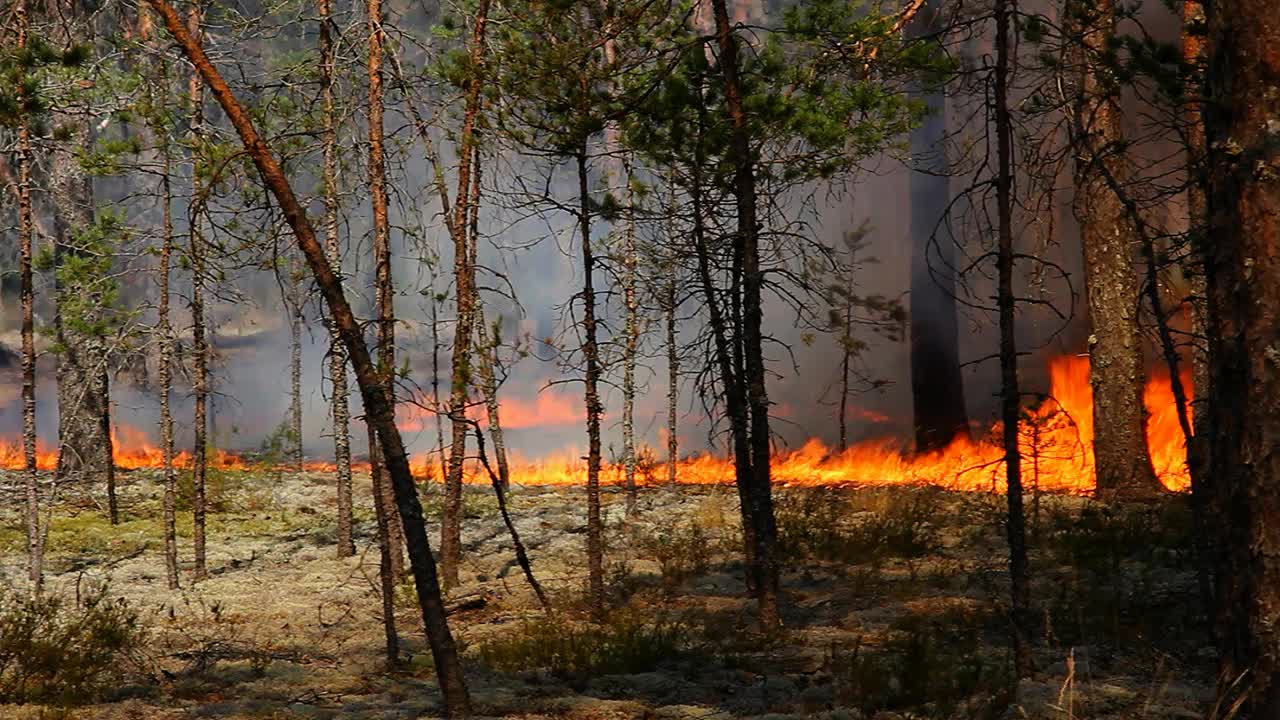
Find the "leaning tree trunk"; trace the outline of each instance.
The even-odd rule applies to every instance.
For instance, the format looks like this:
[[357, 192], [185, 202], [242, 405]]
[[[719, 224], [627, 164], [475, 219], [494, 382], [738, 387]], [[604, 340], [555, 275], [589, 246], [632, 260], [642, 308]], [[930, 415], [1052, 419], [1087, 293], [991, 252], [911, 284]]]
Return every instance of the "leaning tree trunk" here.
[[457, 586], [461, 556], [461, 513], [462, 485], [468, 426], [465, 414], [468, 402], [471, 367], [471, 345], [474, 328], [475, 274], [470, 262], [469, 243], [476, 241], [468, 238], [469, 200], [472, 187], [472, 165], [475, 155], [475, 130], [480, 110], [482, 78], [480, 74], [484, 59], [484, 41], [488, 17], [489, 0], [479, 0], [470, 43], [471, 76], [468, 81], [459, 155], [457, 191], [450, 228], [454, 245], [454, 262], [456, 305], [456, 321], [451, 362], [451, 394], [448, 408], [452, 435], [445, 482], [445, 494], [441, 533], [442, 572], [446, 587]]
[[[31, 172], [32, 158], [31, 135], [23, 95], [24, 82], [19, 64], [17, 82], [18, 130], [16, 156], [18, 177], [17, 194], [20, 272], [22, 371], [23, 433], [25, 512], [28, 558], [28, 574], [32, 595], [40, 595], [43, 587], [43, 534], [40, 521], [40, 496], [36, 441], [36, 353], [34, 339], [34, 289], [32, 263], [33, 214], [31, 196]], [[17, 49], [22, 53], [27, 48], [29, 17], [26, 0], [15, 0], [14, 13]]]
[[215, 95], [293, 231], [309, 265], [352, 363], [369, 423], [376, 429], [403, 524], [420, 609], [444, 700], [446, 716], [463, 717], [471, 714], [470, 700], [455, 643], [448, 624], [420, 504], [401, 435], [395, 424], [394, 409], [344, 292], [305, 213], [273, 153], [258, 134], [249, 117], [175, 10], [164, 0], [148, 0], [163, 17], [167, 27]]
[[1090, 376], [1093, 393], [1093, 448], [1098, 493], [1105, 497], [1148, 497], [1161, 491], [1149, 458], [1146, 434], [1147, 415], [1144, 403], [1145, 375], [1142, 340], [1138, 324], [1139, 286], [1132, 253], [1136, 243], [1134, 227], [1116, 193], [1107, 185], [1106, 174], [1123, 179], [1121, 112], [1114, 79], [1101, 57], [1114, 33], [1116, 19], [1114, 0], [1097, 0], [1086, 9], [1081, 2], [1076, 4], [1084, 46], [1081, 54], [1082, 76], [1076, 108], [1075, 214], [1080, 224], [1091, 331], [1089, 339]]
[[[334, 95], [336, 60], [336, 44], [333, 38], [332, 0], [318, 0], [321, 65], [321, 102], [323, 150], [322, 188], [325, 208], [323, 218], [328, 262], [340, 276], [342, 267], [338, 217], [339, 205], [337, 182], [337, 134]], [[354, 556], [352, 477], [347, 373], [345, 353], [335, 328], [330, 327], [329, 371], [332, 387], [331, 410], [333, 425], [337, 505], [337, 552], [339, 557]]]
[[1205, 3], [1208, 26], [1208, 59], [1205, 125], [1209, 179], [1206, 201], [1210, 227], [1199, 243], [1205, 260], [1210, 346], [1209, 418], [1211, 477], [1220, 490], [1225, 510], [1217, 535], [1227, 552], [1218, 574], [1219, 623], [1223, 707], [1242, 699], [1241, 718], [1280, 718], [1280, 338], [1280, 238], [1280, 68], [1280, 23], [1271, 0], [1217, 0]]
[[[209, 349], [206, 337], [204, 294], [207, 267], [201, 217], [204, 203], [201, 162], [200, 158], [204, 119], [203, 106], [203, 86], [197, 71], [193, 70], [189, 80], [189, 93], [191, 104], [191, 125], [189, 137], [191, 143], [192, 163], [191, 179], [193, 200], [189, 208], [188, 218], [192, 283], [190, 306], [192, 321], [192, 347], [193, 363], [192, 386], [194, 401], [192, 469], [192, 484], [194, 580], [203, 580], [207, 575], [206, 548], [206, 500], [207, 448], [209, 379], [208, 374]], [[197, 40], [202, 37], [202, 17], [201, 2], [191, 5], [187, 19], [189, 31]]]
[[600, 374], [594, 283], [595, 256], [591, 246], [591, 203], [588, 184], [587, 146], [584, 140], [576, 155], [579, 201], [578, 217], [581, 236], [584, 280], [583, 287], [582, 351], [585, 363], [584, 394], [588, 440], [587, 473], [587, 515], [588, 600], [593, 616], [598, 619], [604, 615], [603, 557], [604, 552], [599, 480], [601, 463], [600, 419], [603, 412], [598, 390]]
[[1001, 412], [1008, 512], [1006, 526], [1010, 555], [1011, 603], [1015, 673], [1018, 678], [1029, 677], [1032, 671], [1030, 640], [1030, 586], [1025, 531], [1019, 438], [1020, 395], [1017, 361], [1013, 275], [1015, 257], [1012, 222], [1013, 187], [1012, 126], [1008, 104], [1009, 76], [1009, 0], [996, 0], [996, 57], [993, 113], [997, 137], [998, 161], [996, 178], [998, 235], [997, 269], [998, 279], [998, 307], [1000, 334]]
[[740, 79], [737, 36], [730, 26], [725, 0], [713, 0], [726, 105], [731, 123], [730, 154], [734, 164], [734, 192], [736, 201], [737, 227], [734, 239], [736, 256], [741, 258], [742, 290], [742, 354], [745, 373], [742, 377], [750, 416], [751, 475], [746, 479], [754, 534], [753, 571], [760, 623], [766, 630], [779, 626], [779, 571], [776, 553], [776, 528], [772, 502], [770, 468], [771, 440], [763, 349], [762, 318], [762, 295], [764, 276], [759, 259], [755, 162]]
[[[912, 246], [909, 302], [911, 370], [916, 452], [940, 450], [958, 436], [969, 432], [959, 352], [955, 276], [955, 242], [945, 221], [950, 191], [950, 169], [946, 145], [947, 121], [944, 88], [939, 85], [927, 86], [922, 79], [915, 81], [911, 94], [926, 105], [930, 113], [910, 135], [910, 150], [915, 166], [909, 176], [910, 196], [910, 231]], [[911, 22], [911, 34], [919, 39], [941, 32], [941, 0], [928, 0]]]

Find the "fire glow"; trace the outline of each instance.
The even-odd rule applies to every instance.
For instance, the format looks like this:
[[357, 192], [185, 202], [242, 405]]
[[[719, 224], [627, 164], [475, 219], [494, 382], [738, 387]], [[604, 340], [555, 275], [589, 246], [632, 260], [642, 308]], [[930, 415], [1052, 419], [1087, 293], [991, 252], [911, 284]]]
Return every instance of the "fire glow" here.
[[[776, 484], [791, 486], [878, 486], [932, 484], [963, 491], [1004, 491], [1003, 451], [999, 443], [1000, 427], [996, 425], [978, 439], [958, 438], [942, 451], [912, 456], [898, 440], [875, 440], [856, 443], [842, 452], [829, 449], [820, 440], [812, 439], [799, 448], [775, 453], [771, 475]], [[1051, 393], [1047, 400], [1024, 410], [1020, 431], [1025, 488], [1052, 492], [1087, 493], [1094, 489], [1094, 463], [1092, 455], [1092, 398], [1087, 357], [1064, 356], [1050, 362]], [[1149, 415], [1147, 432], [1149, 449], [1156, 473], [1166, 488], [1180, 492], [1189, 486], [1184, 442], [1168, 377], [1156, 375], [1146, 384], [1145, 401]], [[529, 460], [511, 458], [511, 481], [524, 485], [581, 485], [586, 475], [586, 461], [577, 455]], [[163, 453], [137, 429], [119, 428], [113, 433], [115, 465], [123, 469], [160, 468]], [[733, 482], [733, 460], [705, 454], [679, 460], [677, 476], [681, 484], [723, 484]], [[223, 470], [246, 470], [255, 467], [251, 460], [226, 451], [213, 451], [208, 460], [210, 467]], [[21, 443], [0, 443], [0, 467], [13, 471], [24, 466]], [[419, 454], [412, 462], [415, 474], [424, 479], [439, 478], [439, 459]], [[655, 467], [640, 470], [636, 482], [652, 485], [667, 475], [660, 459]], [[44, 471], [56, 467], [56, 451], [40, 446], [36, 464]], [[607, 464], [602, 473], [602, 483], [621, 483], [624, 471], [620, 465]], [[468, 468], [466, 483], [488, 483], [488, 477], [481, 468]], [[328, 462], [307, 462], [304, 469], [310, 472], [332, 472], [335, 466]], [[191, 453], [183, 450], [173, 459], [178, 468], [191, 467]]]

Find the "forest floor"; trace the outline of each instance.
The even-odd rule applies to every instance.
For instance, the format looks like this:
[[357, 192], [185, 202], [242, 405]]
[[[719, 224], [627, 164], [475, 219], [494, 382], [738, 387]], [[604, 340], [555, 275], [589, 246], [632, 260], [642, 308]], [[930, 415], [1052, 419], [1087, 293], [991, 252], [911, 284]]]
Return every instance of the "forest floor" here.
[[[786, 630], [772, 637], [758, 636], [741, 574], [737, 493], [730, 487], [643, 488], [631, 513], [619, 488], [605, 491], [611, 619], [600, 625], [585, 620], [585, 492], [580, 488], [512, 488], [509, 507], [556, 613], [545, 617], [523, 579], [489, 487], [467, 487], [463, 581], [451, 594], [453, 631], [461, 643], [475, 707], [481, 715], [532, 718], [766, 718], [1199, 718], [1212, 694], [1213, 655], [1197, 600], [1188, 515], [1183, 497], [1144, 507], [1110, 508], [1076, 497], [1029, 498], [1037, 634], [1035, 679], [1011, 685], [1006, 610], [1007, 579], [1002, 496], [924, 488], [779, 489], [778, 493]], [[371, 507], [357, 506], [358, 554], [336, 559], [332, 477], [319, 474], [219, 472], [210, 476], [209, 579], [193, 585], [185, 566], [181, 590], [166, 590], [159, 529], [160, 497], [157, 473], [120, 472], [121, 524], [107, 524], [100, 492], [61, 490], [49, 540], [48, 583], [51, 592], [82, 596], [100, 582], [137, 612], [145, 638], [117, 668], [96, 702], [75, 707], [0, 706], [0, 718], [28, 718], [403, 718], [436, 716], [441, 706], [409, 584], [395, 597], [405, 660], [390, 674], [384, 663]], [[26, 580], [17, 475], [0, 476], [0, 587], [21, 588]], [[438, 534], [439, 495], [426, 489], [429, 530]], [[182, 508], [179, 547], [190, 558], [190, 514]], [[368, 478], [359, 478], [356, 496], [369, 498]]]

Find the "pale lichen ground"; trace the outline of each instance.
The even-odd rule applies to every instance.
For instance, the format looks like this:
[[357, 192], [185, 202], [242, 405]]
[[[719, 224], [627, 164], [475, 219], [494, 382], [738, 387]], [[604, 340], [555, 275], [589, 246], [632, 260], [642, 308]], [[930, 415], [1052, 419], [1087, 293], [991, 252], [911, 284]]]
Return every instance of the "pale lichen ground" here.
[[[632, 514], [617, 489], [607, 490], [608, 586], [621, 615], [661, 618], [679, 626], [686, 652], [617, 673], [556, 673], [536, 667], [495, 669], [483, 649], [524, 632], [542, 615], [524, 581], [488, 488], [467, 488], [463, 580], [451, 598], [485, 598], [484, 606], [455, 613], [452, 626], [464, 649], [475, 705], [483, 715], [534, 718], [822, 718], [894, 717], [1196, 718], [1206, 702], [1212, 665], [1200, 626], [1172, 627], [1195, 602], [1190, 565], [1175, 542], [1136, 548], [1151, 526], [1118, 522], [1077, 498], [1045, 498], [1036, 561], [1036, 598], [1045, 615], [1039, 629], [1037, 677], [1009, 692], [1003, 599], [1007, 586], [999, 497], [901, 489], [780, 490], [780, 526], [789, 543], [784, 574], [787, 630], [777, 638], [756, 638], [737, 555], [740, 544], [736, 493], [728, 487], [644, 488]], [[395, 674], [385, 671], [367, 478], [357, 482], [358, 556], [339, 560], [334, 553], [334, 495], [331, 476], [269, 472], [219, 474], [212, 482], [218, 512], [210, 520], [208, 580], [193, 584], [185, 561], [182, 589], [166, 590], [160, 549], [158, 476], [144, 471], [121, 474], [122, 525], [105, 523], [101, 493], [63, 487], [50, 537], [49, 588], [59, 593], [102, 581], [143, 614], [149, 639], [105, 702], [52, 715], [40, 708], [0, 707], [2, 718], [430, 718], [440, 707], [408, 585], [400, 590], [398, 623], [407, 661]], [[541, 579], [566, 627], [579, 622], [585, 575], [585, 496], [580, 488], [514, 488], [510, 507]], [[0, 583], [20, 590], [25, 574], [16, 474], [0, 478]], [[438, 534], [438, 497], [426, 489], [430, 532]], [[180, 513], [182, 559], [190, 560], [189, 514]], [[1119, 578], [1104, 594], [1091, 580], [1107, 572]]]

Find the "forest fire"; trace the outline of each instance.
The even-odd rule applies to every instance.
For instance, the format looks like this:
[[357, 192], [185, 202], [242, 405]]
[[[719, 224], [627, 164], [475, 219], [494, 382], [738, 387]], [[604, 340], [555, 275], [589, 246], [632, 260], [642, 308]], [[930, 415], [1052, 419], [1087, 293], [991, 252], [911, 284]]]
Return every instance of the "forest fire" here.
[[[891, 439], [863, 441], [837, 452], [815, 439], [796, 449], [776, 453], [772, 476], [778, 484], [800, 486], [933, 484], [961, 490], [1003, 491], [1002, 449], [994, 439], [998, 426], [974, 439], [960, 438], [939, 452], [916, 456], [905, 453], [901, 442]], [[1086, 357], [1064, 356], [1050, 361], [1051, 395], [1024, 413], [1021, 432], [1026, 487], [1055, 492], [1087, 492], [1093, 490], [1092, 425], [1092, 398]], [[1177, 492], [1188, 487], [1184, 445], [1168, 378], [1159, 375], [1148, 382], [1144, 399], [1150, 415], [1147, 432], [1150, 452], [1157, 475], [1166, 487]], [[575, 456], [527, 460], [513, 456], [511, 466], [512, 482], [529, 485], [567, 485], [583, 483], [585, 460]], [[162, 464], [162, 452], [137, 428], [121, 427], [113, 432], [115, 465], [124, 469], [159, 468]], [[733, 465], [730, 459], [705, 454], [680, 460], [678, 478], [683, 484], [721, 484], [733, 481]], [[209, 459], [210, 467], [222, 470], [251, 469], [255, 461], [232, 452], [215, 450]], [[14, 471], [24, 466], [21, 444], [12, 441], [0, 444], [0, 467]], [[418, 454], [413, 460], [415, 474], [423, 478], [439, 478], [439, 460]], [[40, 446], [37, 463], [42, 470], [53, 470], [57, 459], [56, 451]], [[623, 474], [621, 465], [607, 465], [601, 481], [619, 484]], [[666, 473], [642, 467], [637, 481], [649, 485]], [[308, 472], [332, 472], [333, 463], [310, 460], [303, 465]], [[489, 479], [481, 468], [471, 467], [465, 481], [484, 484]], [[184, 450], [174, 456], [177, 468], [190, 467], [191, 452]]]

